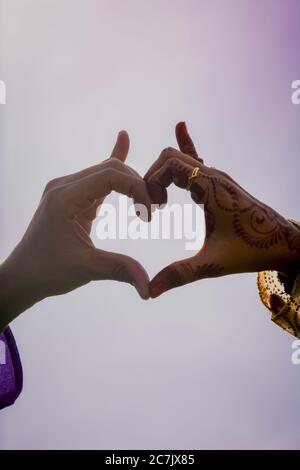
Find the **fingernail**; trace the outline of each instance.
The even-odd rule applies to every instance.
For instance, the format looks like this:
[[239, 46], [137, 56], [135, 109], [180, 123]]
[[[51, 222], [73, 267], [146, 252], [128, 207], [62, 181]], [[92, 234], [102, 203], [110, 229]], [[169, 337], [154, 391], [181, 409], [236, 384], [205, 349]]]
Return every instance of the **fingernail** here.
[[151, 222], [152, 216], [152, 209], [144, 208], [146, 209], [141, 211], [137, 209], [136, 212], [136, 216], [140, 218], [143, 222]]
[[181, 121], [179, 124], [179, 126], [182, 128], [180, 129], [186, 133], [187, 133], [187, 126], [185, 121]]

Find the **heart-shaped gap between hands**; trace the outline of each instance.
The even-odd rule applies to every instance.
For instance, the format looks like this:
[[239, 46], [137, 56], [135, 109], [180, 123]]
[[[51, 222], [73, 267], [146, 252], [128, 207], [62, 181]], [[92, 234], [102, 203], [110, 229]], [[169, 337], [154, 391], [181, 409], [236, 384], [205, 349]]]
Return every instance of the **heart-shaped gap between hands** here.
[[[192, 203], [190, 196], [185, 190], [183, 203], [162, 207], [167, 201], [167, 191], [165, 187], [173, 181], [167, 170], [166, 175], [169, 180], [166, 186], [165, 180], [153, 182], [156, 178], [156, 173], [164, 171], [164, 159], [168, 159], [175, 152], [178, 158], [189, 158], [190, 164], [179, 177], [182, 181], [174, 181], [175, 185], [172, 189], [173, 194], [180, 190], [175, 187], [186, 188], [187, 178], [195, 166], [202, 165], [202, 161], [198, 156], [193, 143], [187, 131], [185, 123], [181, 122], [176, 127], [176, 136], [180, 152], [170, 148], [164, 150], [158, 159], [147, 172], [144, 178], [148, 186], [153, 205], [161, 209], [152, 213], [151, 226], [149, 224], [149, 217], [145, 212], [146, 208], [141, 206], [135, 207], [129, 203], [126, 196], [114, 193], [110, 196], [112, 203], [105, 203], [101, 206], [100, 217], [94, 226], [92, 237], [97, 245], [97, 240], [101, 240], [101, 249], [114, 251], [114, 240], [118, 238], [121, 242], [127, 240], [123, 247], [121, 246], [119, 250], [123, 255], [115, 253], [116, 256], [127, 256], [138, 265], [143, 266], [137, 261], [140, 248], [142, 252], [142, 257], [145, 250], [145, 241], [140, 239], [155, 239], [164, 245], [161, 251], [161, 246], [153, 252], [154, 269], [160, 268], [156, 260], [163, 258], [167, 264], [174, 260], [174, 246], [178, 255], [183, 243], [191, 255], [197, 254], [202, 247], [205, 237], [205, 222], [202, 208], [196, 206], [192, 207], [185, 213], [187, 205]], [[160, 270], [150, 283], [149, 287], [155, 286], [150, 293], [152, 297], [156, 297], [157, 280], [167, 272], [169, 288], [176, 287], [180, 283], [175, 279], [174, 283], [173, 266], [177, 263], [171, 263], [170, 267]], [[136, 215], [141, 210], [140, 218], [131, 220], [128, 225], [128, 217]], [[146, 271], [140, 281], [141, 285], [145, 282]], [[134, 285], [136, 286], [138, 277], [136, 273]], [[139, 236], [145, 230], [146, 236]], [[163, 286], [162, 291], [169, 290]], [[132, 229], [136, 228], [136, 234]], [[181, 236], [177, 236], [180, 230]], [[183, 279], [180, 285], [185, 283]], [[148, 244], [146, 250], [150, 249]], [[159, 257], [155, 256], [159, 252]], [[171, 234], [173, 229], [173, 238]]]
[[121, 253], [139, 262], [145, 269], [150, 279], [164, 267], [177, 260], [197, 254], [203, 245], [205, 237], [205, 221], [203, 207], [193, 203], [189, 191], [183, 191], [174, 184], [168, 190], [168, 203], [165, 207], [153, 209], [151, 222], [148, 222], [144, 216], [137, 217], [138, 212], [144, 212], [147, 208], [136, 206], [125, 196], [114, 192], [104, 202], [93, 226], [92, 237], [93, 243], [103, 250]]
[[[150, 168], [144, 177], [147, 184], [151, 199], [153, 203], [159, 206], [167, 203], [167, 187], [172, 183], [181, 188], [187, 189], [194, 169], [203, 166], [203, 161], [199, 156], [192, 140], [187, 130], [185, 122], [181, 122], [177, 124], [175, 131], [180, 152], [172, 148], [168, 148], [163, 151], [158, 159]], [[204, 263], [201, 267], [197, 266], [197, 256], [203, 247], [199, 246], [199, 252], [194, 256], [172, 263], [160, 271], [150, 282], [150, 296], [154, 298], [171, 289], [204, 277], [217, 275], [223, 270], [217, 265], [213, 265]], [[198, 191], [191, 191], [192, 200], [197, 203], [203, 202], [202, 198], [198, 198]], [[210, 221], [206, 213], [205, 221], [207, 226]], [[209, 231], [210, 227], [206, 227], [206, 232]]]

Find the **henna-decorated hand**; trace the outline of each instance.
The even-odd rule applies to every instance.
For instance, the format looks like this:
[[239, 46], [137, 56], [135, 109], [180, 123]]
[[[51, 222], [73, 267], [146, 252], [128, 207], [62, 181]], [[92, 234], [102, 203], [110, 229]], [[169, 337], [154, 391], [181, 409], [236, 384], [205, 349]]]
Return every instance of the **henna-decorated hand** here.
[[13, 252], [0, 267], [0, 331], [15, 317], [30, 306], [43, 298], [68, 292], [93, 280], [113, 279], [133, 284], [142, 298], [149, 298], [149, 278], [142, 266], [132, 258], [120, 254], [108, 252], [95, 248], [89, 236], [93, 219], [95, 218], [97, 209], [105, 197], [113, 190], [133, 198], [137, 203], [145, 205], [150, 213], [150, 199], [145, 182], [136, 172], [124, 164], [129, 148], [129, 138], [127, 132], [123, 131], [119, 133], [117, 142], [110, 158], [99, 164], [74, 174], [55, 179], [47, 184], [39, 206], [24, 236]]
[[203, 246], [195, 256], [176, 262], [165, 268], [155, 276], [150, 285], [150, 295], [154, 298], [168, 290], [200, 279], [244, 272], [252, 272], [269, 269], [279, 271], [286, 274], [294, 272], [300, 266], [300, 233], [298, 229], [274, 210], [256, 199], [247, 192], [226, 173], [204, 165], [203, 160], [199, 158], [184, 123], [179, 123], [176, 128], [176, 136], [181, 152], [172, 148], [165, 149], [147, 173], [145, 177], [153, 203], [158, 204], [163, 204], [167, 202], [167, 188], [172, 182], [182, 188], [187, 188], [188, 180], [194, 168], [199, 167], [198, 175], [190, 187], [191, 197], [197, 203], [204, 204], [206, 227], [206, 238]]

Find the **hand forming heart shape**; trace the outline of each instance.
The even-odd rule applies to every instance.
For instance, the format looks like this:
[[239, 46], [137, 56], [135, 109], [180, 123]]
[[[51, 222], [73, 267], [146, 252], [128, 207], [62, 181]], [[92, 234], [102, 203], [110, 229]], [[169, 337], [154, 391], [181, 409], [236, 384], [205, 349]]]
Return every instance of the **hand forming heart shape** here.
[[[167, 193], [166, 189], [172, 182], [180, 188], [189, 188], [193, 200], [204, 205], [206, 225], [206, 237], [203, 247], [195, 256], [173, 263], [158, 273], [152, 280], [150, 284], [150, 297], [156, 297], [168, 290], [200, 279], [221, 276], [229, 274], [273, 269], [286, 273], [297, 269], [297, 258], [294, 253], [300, 251], [299, 235], [292, 224], [272, 209], [256, 199], [247, 192], [227, 174], [214, 168], [206, 166], [199, 157], [184, 123], [179, 123], [176, 127], [176, 136], [181, 152], [172, 148], [166, 148], [144, 176], [153, 204], [165, 204], [167, 200]], [[197, 176], [191, 180], [191, 176], [197, 167]]]
[[[300, 250], [299, 231], [289, 222], [272, 209], [256, 199], [248, 193], [226, 173], [206, 166], [198, 156], [184, 123], [179, 123], [175, 129], [180, 151], [171, 148], [165, 149], [143, 178], [124, 163], [129, 149], [129, 138], [125, 130], [121, 132], [110, 158], [102, 163], [73, 174], [52, 180], [47, 184], [38, 208], [23, 238], [0, 268], [0, 284], [2, 288], [0, 303], [3, 313], [0, 319], [0, 331], [16, 316], [38, 301], [46, 297], [65, 293], [93, 280], [112, 279], [130, 283], [134, 285], [142, 298], [156, 297], [169, 289], [200, 279], [241, 272], [274, 269], [286, 274], [296, 271], [299, 264]], [[151, 203], [162, 204], [167, 201], [167, 187], [173, 182], [180, 187], [189, 189], [193, 200], [204, 205], [206, 224], [206, 236], [204, 245], [194, 257], [175, 262], [158, 273], [150, 283], [148, 275], [140, 263], [130, 257], [97, 249], [90, 240], [90, 231], [97, 209], [107, 195], [113, 190], [133, 198], [136, 203], [146, 206], [151, 218]]]

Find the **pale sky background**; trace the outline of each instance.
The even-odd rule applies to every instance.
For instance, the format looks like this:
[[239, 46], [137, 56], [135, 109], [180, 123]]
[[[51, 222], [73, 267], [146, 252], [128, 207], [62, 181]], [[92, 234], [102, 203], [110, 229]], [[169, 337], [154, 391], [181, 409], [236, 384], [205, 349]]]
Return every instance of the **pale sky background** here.
[[[120, 129], [129, 130], [132, 144], [128, 163], [143, 174], [165, 146], [175, 145], [174, 126], [178, 120], [186, 120], [200, 152], [208, 163], [229, 173], [252, 193], [287, 217], [299, 218], [299, 108], [291, 103], [291, 82], [300, 78], [299, 41], [300, 2], [292, 0], [0, 0], [0, 77], [7, 85], [7, 104], [0, 107], [0, 211], [1, 221], [0, 258], [7, 256], [23, 234], [37, 205], [46, 182], [51, 178], [76, 171], [106, 158]], [[24, 390], [16, 404], [0, 414], [0, 449], [300, 449], [299, 367], [291, 364], [292, 337], [273, 324], [258, 297], [255, 273], [199, 282], [170, 292], [155, 300], [141, 301], [131, 286], [110, 281], [93, 283], [62, 297], [48, 299], [30, 309], [12, 324], [22, 359], [24, 371]], [[114, 241], [104, 246], [133, 255], [142, 262], [151, 277], [168, 262], [186, 256], [183, 242], [152, 241], [134, 242]], [[188, 194], [175, 189], [170, 192], [170, 201], [188, 202]]]

